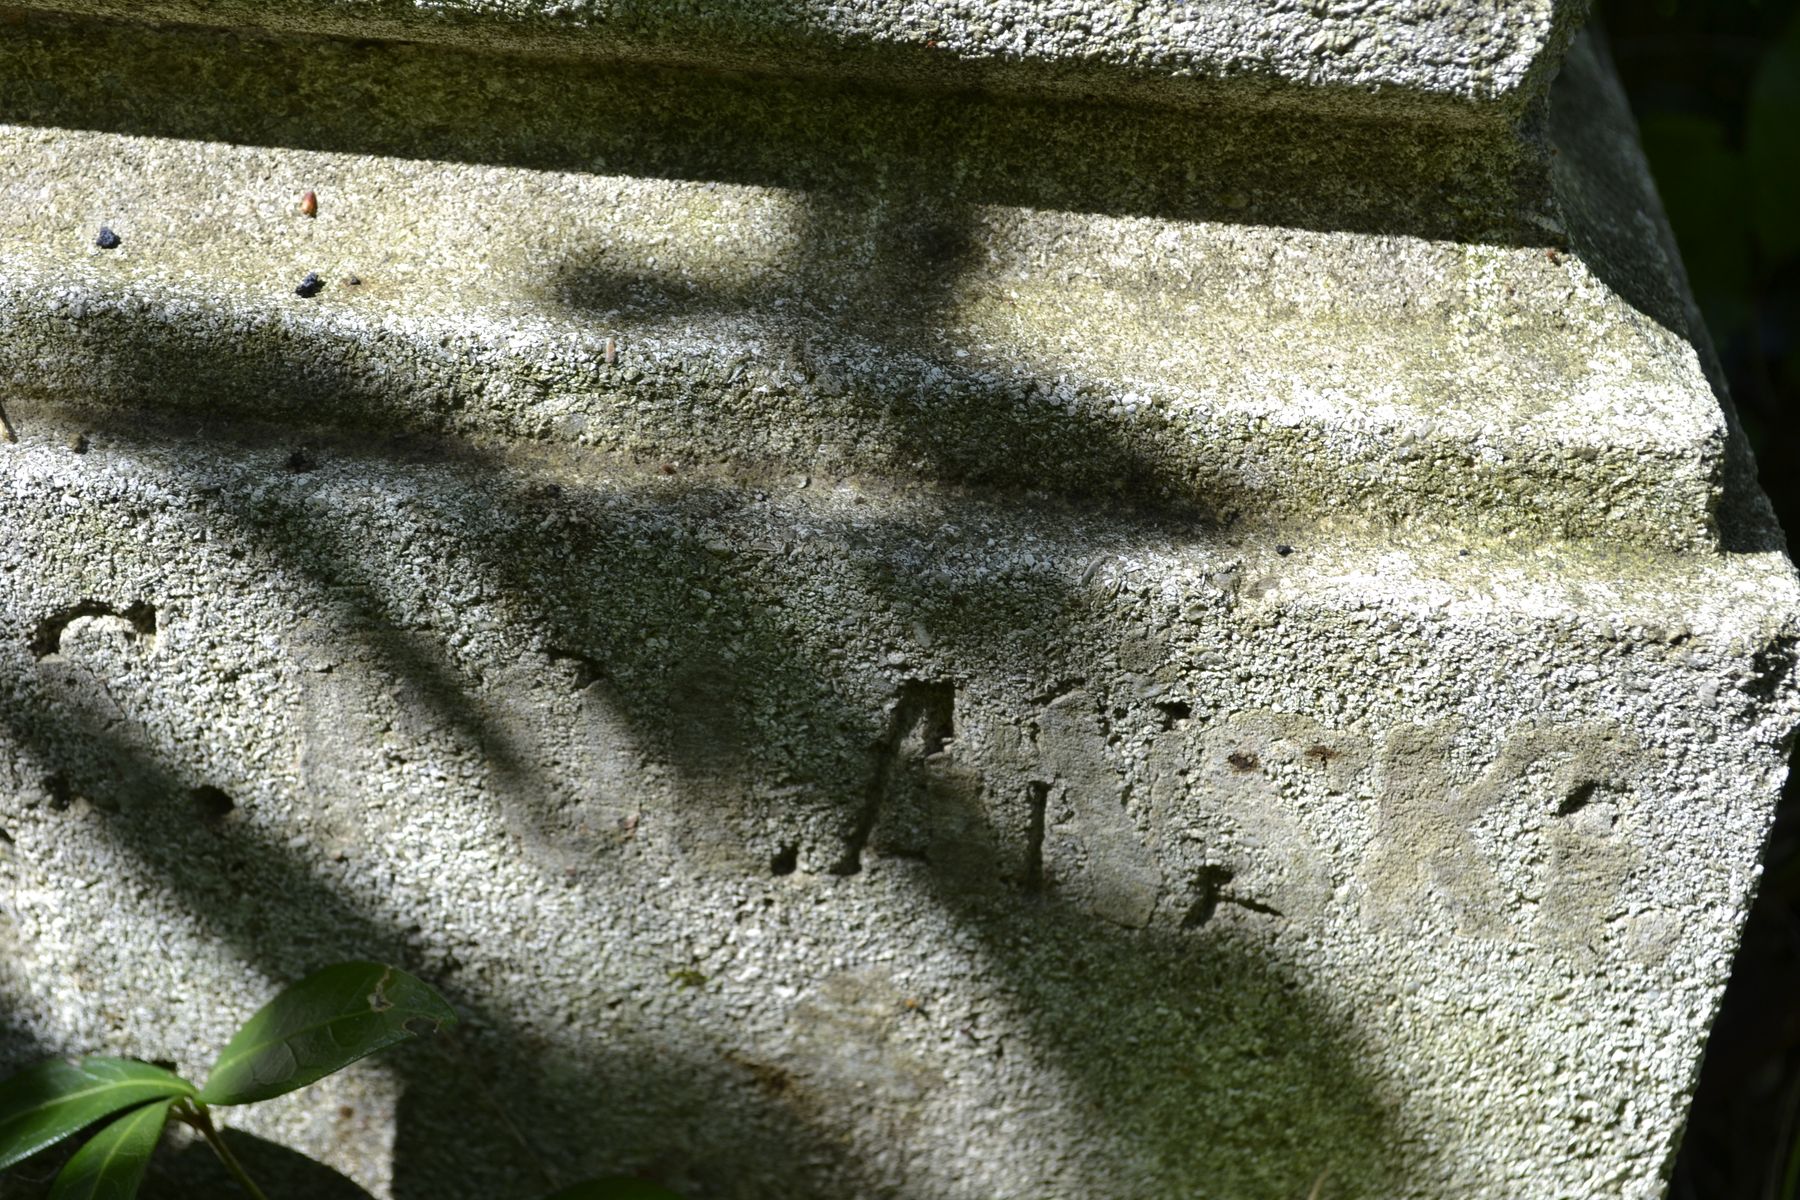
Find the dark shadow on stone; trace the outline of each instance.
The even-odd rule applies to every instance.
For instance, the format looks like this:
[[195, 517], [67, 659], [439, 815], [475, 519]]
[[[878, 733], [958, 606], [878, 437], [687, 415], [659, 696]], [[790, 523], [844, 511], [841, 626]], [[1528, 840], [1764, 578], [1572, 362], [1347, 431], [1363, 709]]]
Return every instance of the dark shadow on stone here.
[[[344, 1176], [303, 1154], [258, 1136], [226, 1127], [223, 1135], [250, 1177], [266, 1191], [269, 1200], [372, 1200], [369, 1193]], [[210, 1148], [196, 1137], [191, 1140], [171, 1122], [150, 1164], [137, 1195], [144, 1200], [193, 1200], [197, 1197], [222, 1200], [245, 1200], [245, 1194]], [[101, 1125], [95, 1127], [62, 1142], [0, 1174], [0, 1200], [46, 1200], [62, 1165]]]
[[[371, 1194], [343, 1175], [297, 1151], [249, 1133], [227, 1128], [222, 1134], [248, 1174], [266, 1192], [270, 1200], [371, 1200]], [[165, 1146], [154, 1159], [139, 1195], [145, 1200], [192, 1200], [196, 1197], [238, 1197], [240, 1189], [213, 1151], [198, 1139], [172, 1151]]]
[[[400, 928], [348, 898], [320, 865], [234, 817], [207, 825], [191, 818], [193, 778], [139, 746], [128, 724], [108, 727], [45, 695], [6, 714], [11, 733], [40, 761], [61, 763], [73, 793], [93, 799], [104, 834], [156, 872], [215, 935], [269, 972], [289, 979], [334, 958], [369, 957], [398, 962], [440, 985], [469, 1017], [462, 1064], [421, 1047], [387, 1060], [404, 1082], [395, 1189], [400, 1197], [526, 1194], [541, 1183], [525, 1151], [480, 1112], [479, 1089], [514, 1114], [561, 1180], [603, 1170], [647, 1170], [704, 1195], [757, 1195], [784, 1179], [790, 1195], [910, 1194], [885, 1185], [828, 1133], [843, 1099], [817, 1062], [783, 1065], [781, 1045], [754, 1046], [730, 1059], [714, 1044], [648, 1045], [627, 1035], [579, 1056], [514, 1023], [422, 930]], [[465, 499], [411, 520], [441, 531], [488, 530], [451, 569], [489, 580], [524, 622], [566, 642], [570, 677], [680, 772], [697, 820], [727, 829], [719, 841], [736, 849], [696, 868], [783, 886], [767, 874], [770, 857], [799, 842], [794, 873], [820, 870], [854, 833], [876, 753], [892, 740], [881, 698], [832, 675], [800, 629], [706, 549], [706, 519], [729, 520], [747, 501], [734, 490], [609, 495], [564, 483], [553, 492], [515, 477], [480, 479], [485, 463], [412, 462], [391, 468], [397, 493], [421, 494], [406, 476], [467, 475]], [[1023, 878], [1017, 895], [969, 903], [948, 892], [940, 902], [990, 947], [996, 981], [1033, 1017], [1038, 1052], [1064, 1073], [1100, 1131], [1093, 1187], [1138, 1160], [1154, 1175], [1219, 1171], [1247, 1196], [1283, 1197], [1310, 1183], [1318, 1146], [1333, 1146], [1335, 1179], [1386, 1180], [1380, 1106], [1357, 1075], [1333, 1023], [1252, 948], [1120, 930], [1058, 897], [1026, 897]], [[315, 611], [330, 610], [332, 634], [388, 672], [463, 745], [503, 760], [508, 737], [480, 698], [480, 678], [457, 664], [428, 628], [399, 629], [412, 605], [405, 588], [388, 587], [361, 523], [303, 503], [304, 489], [329, 485], [329, 472], [257, 474], [252, 461], [196, 481], [214, 531], [310, 583]], [[1004, 620], [952, 632], [972, 658], [1000, 653], [1016, 632], [1080, 628], [1084, 602], [1047, 576], [1021, 590], [1014, 579], [965, 584], [964, 605]], [[805, 761], [827, 764], [797, 797], [728, 812], [756, 793], [755, 772], [736, 749], [773, 723], [815, 742]], [[866, 587], [906, 595], [903, 563], [935, 531], [929, 514], [918, 523], [850, 529]], [[490, 786], [523, 823], [565, 839], [539, 804], [569, 785], [521, 750]], [[718, 715], [702, 739], [692, 740], [688, 689], [700, 683]], [[1192, 1000], [1172, 1017], [1160, 1011], [1154, 981], [1173, 979]], [[730, 641], [736, 661], [695, 674], [681, 664]], [[756, 742], [763, 772], [791, 770], [780, 742]], [[1219, 1076], [1227, 1051], [1259, 1064]], [[596, 846], [584, 871], [613, 871]], [[1281, 1152], [1267, 1160], [1254, 1148], [1265, 1134]], [[1128, 1053], [1161, 1037], [1164, 1050]], [[1242, 1094], [1217, 1092], [1224, 1077]]]
[[[1186, 480], [1118, 428], [1041, 404], [1038, 379], [974, 386], [945, 402], [927, 332], [945, 313], [979, 240], [972, 209], [994, 203], [1170, 217], [1530, 241], [1494, 204], [1517, 165], [1468, 160], [1452, 134], [1323, 208], [1319, 181], [1367, 176], [1364, 154], [1393, 130], [1309, 130], [1273, 116], [1258, 123], [968, 96], [966, 105], [837, 85], [481, 58], [429, 47], [313, 42], [29, 18], [0, 45], [0, 113], [10, 121], [250, 143], [803, 188], [810, 196], [787, 286], [814, 309], [793, 319], [787, 352], [815, 375], [817, 338], [862, 338], [885, 365], [843, 384], [892, 470], [941, 488], [986, 487], [1115, 517], [1132, 504], [1173, 523], [1228, 519], [1241, 501], [1230, 480]], [[237, 355], [209, 355], [205, 382], [183, 392], [199, 344], [190, 331], [119, 315], [82, 326], [113, 411], [87, 425], [121, 441], [144, 427], [134, 408], [207, 416], [211, 443], [265, 439], [266, 479], [232, 467], [194, 484], [216, 533], [302, 580], [323, 641], [346, 651], [319, 674], [354, 681], [345, 706], [370, 696], [418, 711], [489, 770], [486, 786], [529, 846], [569, 857], [572, 886], [616, 867], [617, 835], [585, 805], [580, 769], [551, 770], [487, 698], [486, 663], [456, 653], [385, 571], [398, 562], [366, 528], [310, 501], [342, 463], [408, 476], [470, 477], [465, 499], [407, 520], [453, 543], [459, 528], [488, 531], [450, 567], [489, 584], [511, 618], [543, 636], [542, 662], [513, 664], [596, 720], [615, 719], [676, 775], [682, 811], [664, 815], [696, 870], [773, 887], [827, 870], [865, 827], [873, 766], [896, 739], [879, 687], [832, 666], [818, 637], [750, 584], [805, 573], [805, 545], [767, 552], [762, 581], [724, 567], [705, 536], [751, 502], [741, 489], [682, 481], [613, 492], [566, 483], [541, 490], [500, 453], [419, 441], [358, 449], [359, 434], [458, 435], [468, 394], [426, 379], [405, 407], [350, 369], [353, 345], [259, 339]], [[394, 960], [439, 985], [468, 1017], [459, 1059], [419, 1048], [386, 1060], [404, 1083], [394, 1172], [399, 1199], [529, 1194], [542, 1157], [562, 1181], [599, 1170], [648, 1170], [704, 1196], [910, 1195], [833, 1138], [846, 1099], [822, 1062], [784, 1062], [782, 1046], [652, 1045], [629, 1036], [579, 1055], [520, 1024], [423, 931], [367, 911], [322, 866], [235, 817], [193, 821], [193, 789], [221, 787], [145, 750], [130, 732], [38, 698], [5, 714], [10, 731], [103, 811], [90, 815], [244, 959], [282, 978], [346, 957]], [[1205, 930], [1123, 930], [1062, 895], [1041, 862], [972, 900], [927, 857], [920, 888], [985, 946], [997, 985], [1030, 1020], [1034, 1044], [1004, 1052], [1043, 1055], [1097, 1134], [1083, 1167], [1093, 1194], [1152, 1194], [1172, 1178], [1202, 1179], [1233, 1200], [1302, 1196], [1320, 1173], [1371, 1196], [1401, 1191], [1408, 1164], [1391, 1156], [1390, 1109], [1353, 1062], [1347, 1029], [1256, 946]], [[1085, 601], [1049, 575], [960, 585], [932, 611], [960, 656], [994, 658], [1014, 635], [1079, 632]], [[550, 281], [572, 312], [748, 313], [765, 298], [572, 260]], [[933, 517], [856, 529], [858, 581], [886, 605], [907, 594], [903, 550], [932, 536]], [[308, 441], [310, 471], [292, 470], [292, 426], [256, 432], [248, 412], [338, 438]], [[480, 1113], [482, 1091], [526, 1128], [532, 1153]], [[974, 1027], [951, 1031], [951, 1054], [997, 1055]], [[938, 182], [949, 159], [968, 164], [953, 190]], [[209, 77], [173, 68], [198, 47]]]
[[894, 186], [940, 178], [956, 162], [962, 202], [1539, 244], [1544, 238], [1530, 211], [1543, 200], [1541, 146], [1501, 121], [1370, 120], [1230, 107], [1170, 108], [1009, 97], [980, 91], [912, 92], [821, 80], [471, 53], [445, 46], [323, 38], [275, 38], [253, 33], [74, 19], [28, 11], [17, 13], [0, 48], [0, 116], [17, 123], [306, 149], [823, 190], [858, 189], [878, 175]]
[[[934, 484], [1051, 494], [1085, 506], [1153, 512], [1196, 526], [1216, 526], [1266, 505], [1252, 471], [1201, 473], [1177, 460], [1165, 430], [1101, 414], [1103, 392], [998, 366], [955, 334], [954, 309], [966, 275], [980, 253], [981, 226], [968, 204], [955, 195], [923, 190], [908, 195], [872, 190], [808, 193], [792, 233], [793, 250], [777, 271], [739, 284], [706, 284], [621, 263], [603, 246], [567, 260], [553, 271], [548, 290], [567, 311], [599, 327], [619, 313], [672, 320], [706, 318], [740, 324], [775, 346], [771, 362], [746, 364], [749, 369], [796, 375], [808, 384], [781, 413], [778, 436], [799, 446], [831, 440], [847, 427], [854, 444], [844, 468]], [[726, 382], [680, 380], [690, 406], [725, 405]], [[703, 453], [756, 457], [759, 448], [702, 443]], [[742, 422], [719, 424], [741, 434]]]
[[1301, 1198], [1322, 1178], [1321, 1195], [1378, 1196], [1401, 1194], [1417, 1164], [1390, 1134], [1398, 1100], [1380, 1095], [1349, 1051], [1354, 1034], [1258, 945], [1209, 932], [1126, 931], [1051, 895], [1036, 906], [963, 900], [958, 913], [988, 943], [1017, 1010], [1032, 1014], [1036, 1046], [1078, 1085], [1091, 1114], [1143, 1176], [1115, 1178], [1113, 1195], [1159, 1195], [1183, 1181], [1205, 1181], [1206, 1194], [1234, 1197]]
[[[425, 946], [421, 928], [400, 929], [367, 913], [286, 846], [240, 824], [200, 832], [180, 816], [188, 801], [178, 773], [124, 738], [64, 710], [6, 714], [7, 732], [39, 753], [67, 756], [79, 791], [96, 799], [90, 818], [104, 823], [100, 833], [164, 879], [173, 898], [205, 921], [210, 932], [270, 973], [292, 979], [328, 962], [361, 957], [398, 963], [442, 989], [463, 1016], [455, 1054], [428, 1043], [400, 1047], [382, 1055], [382, 1064], [401, 1078], [405, 1097], [395, 1166], [397, 1198], [528, 1196], [547, 1190], [536, 1163], [576, 1160], [561, 1182], [617, 1167], [609, 1157], [597, 1169], [580, 1165], [614, 1144], [596, 1140], [598, 1130], [640, 1130], [660, 1122], [703, 1148], [721, 1178], [748, 1178], [786, 1159], [768, 1157], [769, 1147], [805, 1148], [807, 1161], [844, 1163], [830, 1139], [792, 1126], [786, 1113], [767, 1114], [751, 1088], [720, 1089], [718, 1062], [685, 1060], [693, 1050], [678, 1046], [638, 1047], [616, 1066], [612, 1045], [576, 1056], [536, 1039], [457, 977], [458, 963]], [[305, 1195], [317, 1165], [299, 1154], [269, 1149], [271, 1195]], [[656, 1107], [597, 1118], [620, 1095], [655, 1097]], [[525, 1146], [494, 1110], [499, 1103], [530, 1142]], [[643, 1167], [642, 1145], [617, 1152], [635, 1156], [625, 1167]], [[406, 1113], [428, 1114], [432, 1124], [421, 1130]], [[244, 998], [245, 1016], [262, 998]], [[674, 1158], [669, 1169], [683, 1169], [686, 1159]], [[208, 1171], [198, 1149], [195, 1170]]]

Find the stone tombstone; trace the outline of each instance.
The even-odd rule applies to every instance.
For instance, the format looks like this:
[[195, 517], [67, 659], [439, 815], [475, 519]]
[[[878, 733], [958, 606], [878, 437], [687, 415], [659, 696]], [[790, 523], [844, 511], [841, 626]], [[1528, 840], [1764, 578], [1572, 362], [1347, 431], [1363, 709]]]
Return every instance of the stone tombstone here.
[[[1793, 676], [1800, 594], [1693, 307], [1604, 49], [1573, 0], [910, 2], [46, 0], [0, 13], [0, 1067], [79, 1050], [138, 1055], [201, 1074], [230, 1030], [278, 987], [331, 960], [379, 958], [428, 978], [466, 1015], [460, 1028], [229, 1120], [299, 1193], [328, 1195], [278, 1143], [392, 1200], [528, 1197], [597, 1173], [638, 1172], [694, 1197], [1477, 1199], [1660, 1197], [1800, 717]], [[168, 1146], [146, 1194], [202, 1195], [197, 1152]], [[45, 1170], [0, 1185], [33, 1196]]]

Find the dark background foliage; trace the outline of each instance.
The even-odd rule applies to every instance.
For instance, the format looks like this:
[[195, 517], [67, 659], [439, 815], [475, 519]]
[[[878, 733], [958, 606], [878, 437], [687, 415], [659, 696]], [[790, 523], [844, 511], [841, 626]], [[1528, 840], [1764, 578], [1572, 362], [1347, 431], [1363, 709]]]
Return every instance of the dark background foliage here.
[[[1644, 147], [1743, 422], [1756, 451], [1762, 483], [1792, 540], [1800, 527], [1800, 358], [1795, 345], [1800, 319], [1800, 0], [1599, 0], [1599, 13], [1641, 129]], [[1671, 1200], [1789, 1200], [1800, 1195], [1800, 788], [1791, 780], [1765, 858], [1766, 873], [1706, 1057], [1699, 1089], [1675, 1170]]]

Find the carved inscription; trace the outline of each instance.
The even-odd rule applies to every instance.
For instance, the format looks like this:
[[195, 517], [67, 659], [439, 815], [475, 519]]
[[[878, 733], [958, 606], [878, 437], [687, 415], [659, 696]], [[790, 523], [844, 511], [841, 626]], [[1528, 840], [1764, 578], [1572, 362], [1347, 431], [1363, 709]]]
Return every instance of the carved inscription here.
[[[1370, 917], [1378, 923], [1414, 928], [1446, 916], [1458, 933], [1505, 939], [1520, 937], [1573, 948], [1592, 948], [1637, 862], [1637, 854], [1623, 832], [1624, 808], [1638, 765], [1638, 753], [1613, 726], [1592, 724], [1569, 727], [1529, 721], [1510, 730], [1494, 760], [1471, 783], [1453, 784], [1446, 769], [1456, 724], [1446, 721], [1427, 726], [1401, 726], [1389, 732], [1380, 755], [1376, 835], [1367, 875]], [[1488, 839], [1511, 849], [1503, 856], [1478, 844], [1484, 821], [1510, 822], [1488, 831]], [[1514, 864], [1503, 879], [1501, 863]]]
[[1149, 923], [1164, 887], [1161, 868], [1124, 807], [1125, 778], [1109, 760], [1093, 697], [1079, 689], [1059, 697], [1037, 716], [1037, 745], [1043, 778], [1035, 782], [1047, 789], [1042, 873], [1047, 879], [1081, 887], [1097, 915], [1121, 925], [1139, 928]]

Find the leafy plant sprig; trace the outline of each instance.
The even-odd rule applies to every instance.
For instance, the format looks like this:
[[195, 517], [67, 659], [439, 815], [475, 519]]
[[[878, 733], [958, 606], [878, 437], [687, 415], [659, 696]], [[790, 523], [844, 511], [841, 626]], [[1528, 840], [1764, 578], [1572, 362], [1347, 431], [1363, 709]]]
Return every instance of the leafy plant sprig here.
[[[454, 1026], [456, 1013], [433, 988], [403, 971], [377, 963], [349, 962], [325, 967], [278, 994], [237, 1031], [221, 1053], [203, 1088], [166, 1069], [133, 1059], [97, 1056], [46, 1062], [22, 1070], [0, 1084], [0, 1171], [110, 1117], [68, 1160], [52, 1184], [49, 1200], [133, 1200], [168, 1119], [179, 1121], [197, 1130], [251, 1200], [269, 1200], [243, 1167], [211, 1119], [210, 1108], [254, 1103], [295, 1091], [387, 1046]], [[585, 1182], [559, 1192], [548, 1200], [679, 1200], [674, 1193], [640, 1180], [624, 1177]]]

